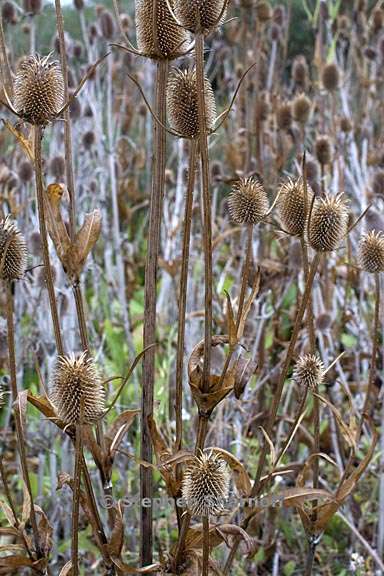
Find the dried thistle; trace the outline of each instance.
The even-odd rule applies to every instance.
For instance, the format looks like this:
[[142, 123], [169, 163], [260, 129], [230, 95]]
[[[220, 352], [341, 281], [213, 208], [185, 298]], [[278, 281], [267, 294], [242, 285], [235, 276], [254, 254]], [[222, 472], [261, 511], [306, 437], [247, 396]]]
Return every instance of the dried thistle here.
[[93, 359], [85, 352], [78, 357], [73, 354], [59, 357], [51, 381], [52, 391], [50, 399], [56, 409], [58, 418], [69, 425], [79, 424], [82, 416], [82, 424], [91, 424], [101, 418], [103, 414], [105, 405], [105, 394], [102, 383]]
[[64, 81], [60, 66], [58, 62], [49, 60], [50, 56], [43, 57], [37, 56], [28, 57], [22, 61], [17, 70], [16, 77], [14, 83], [14, 106], [17, 113], [26, 121], [34, 125], [39, 125], [43, 126], [50, 122], [57, 116], [64, 104]]
[[331, 162], [332, 155], [332, 151], [330, 141], [327, 136], [319, 136], [316, 141], [315, 146], [316, 156], [319, 162], [323, 167]]
[[286, 231], [295, 236], [302, 236], [304, 232], [308, 214], [313, 194], [312, 191], [308, 190], [308, 197], [306, 201], [305, 196], [305, 191], [302, 178], [300, 178], [295, 181], [290, 180], [282, 185], [279, 192], [279, 198], [278, 207], [280, 219]]
[[[137, 44], [141, 53], [150, 58], [155, 59], [172, 59], [177, 58], [186, 47], [189, 37], [186, 31], [182, 27], [178, 26], [168, 8], [166, 0], [161, 0], [157, 1], [156, 14], [154, 13], [153, 2], [150, 0], [136, 0], [135, 4], [136, 16]], [[170, 0], [169, 3], [173, 9], [175, 4], [174, 0]]]
[[284, 103], [278, 108], [277, 115], [277, 124], [280, 130], [290, 130], [292, 123], [292, 108], [290, 103]]
[[377, 273], [384, 272], [384, 234], [380, 231], [373, 230], [373, 231], [363, 235], [359, 243], [358, 261], [363, 270], [369, 273]]
[[201, 452], [188, 466], [184, 473], [182, 487], [182, 495], [191, 514], [197, 517], [206, 517], [212, 515], [219, 515], [224, 509], [225, 500], [228, 498], [229, 490], [230, 476], [226, 462], [219, 454], [211, 452]]
[[228, 206], [231, 218], [235, 222], [239, 224], [256, 224], [262, 220], [267, 214], [269, 209], [269, 205], [267, 196], [263, 186], [256, 178], [241, 178], [233, 187], [228, 200]]
[[340, 82], [340, 74], [338, 66], [334, 63], [330, 63], [325, 65], [323, 69], [321, 78], [323, 86], [327, 91], [332, 92], [338, 89]]
[[316, 390], [321, 383], [323, 382], [325, 369], [322, 360], [316, 355], [312, 354], [308, 354], [303, 356], [300, 356], [296, 363], [292, 377], [293, 381], [299, 386]]
[[308, 83], [309, 76], [308, 67], [305, 57], [302, 55], [298, 55], [295, 59], [293, 63], [292, 70], [292, 77], [295, 83], [301, 88], [305, 89]]
[[[167, 101], [170, 125], [185, 138], [193, 139], [199, 136], [198, 100], [196, 74], [195, 69], [189, 69], [181, 70], [176, 68], [171, 71], [168, 82], [167, 89]], [[209, 80], [205, 77], [205, 97], [206, 111], [207, 131], [212, 131], [216, 118], [216, 105], [213, 91]]]
[[27, 255], [26, 243], [24, 237], [9, 217], [8, 217], [0, 221], [0, 277], [1, 279], [10, 281], [22, 278], [25, 272]]
[[310, 219], [308, 234], [308, 239], [309, 243], [313, 249], [319, 252], [324, 252], [336, 250], [343, 238], [347, 235], [349, 215], [347, 205], [341, 194], [335, 197], [327, 194], [322, 198], [317, 198], [314, 204]]
[[180, 23], [188, 30], [195, 33], [201, 32], [208, 33], [216, 27], [223, 18], [226, 6], [226, 0], [175, 0], [175, 14]]
[[266, 22], [272, 18], [272, 12], [270, 4], [266, 0], [262, 0], [257, 3], [256, 8], [256, 13], [257, 19], [261, 22]]
[[306, 124], [309, 118], [311, 110], [311, 101], [304, 94], [300, 94], [293, 102], [293, 108], [292, 106], [293, 118], [302, 125]]

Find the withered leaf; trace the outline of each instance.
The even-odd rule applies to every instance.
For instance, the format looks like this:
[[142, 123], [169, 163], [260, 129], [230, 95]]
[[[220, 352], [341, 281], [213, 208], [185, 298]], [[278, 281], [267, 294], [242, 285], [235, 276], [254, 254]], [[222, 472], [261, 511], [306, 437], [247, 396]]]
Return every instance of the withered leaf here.
[[101, 229], [101, 214], [100, 210], [96, 209], [92, 213], [86, 214], [84, 222], [81, 228], [77, 233], [75, 237], [75, 245], [77, 257], [76, 267], [77, 265], [77, 273], [80, 274], [85, 264], [87, 258], [97, 241], [100, 235]]

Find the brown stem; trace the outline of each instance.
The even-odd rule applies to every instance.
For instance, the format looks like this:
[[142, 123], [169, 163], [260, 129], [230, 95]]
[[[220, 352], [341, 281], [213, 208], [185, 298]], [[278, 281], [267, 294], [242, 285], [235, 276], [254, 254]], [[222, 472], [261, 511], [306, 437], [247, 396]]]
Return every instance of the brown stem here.
[[211, 210], [210, 187], [208, 143], [206, 114], [205, 93], [204, 48], [204, 33], [198, 32], [195, 38], [196, 80], [197, 85], [198, 101], [199, 140], [201, 159], [202, 185], [203, 217], [203, 234], [205, 269], [205, 327], [204, 350], [204, 357], [202, 381], [202, 391], [206, 393], [209, 389], [210, 368], [211, 362], [212, 328], [212, 232]]
[[79, 516], [80, 504], [81, 467], [83, 450], [82, 435], [82, 428], [80, 424], [76, 426], [75, 457], [73, 495], [72, 520], [72, 570], [73, 576], [79, 576], [78, 551]]
[[374, 319], [371, 336], [372, 344], [372, 349], [371, 358], [368, 387], [364, 404], [363, 413], [369, 413], [370, 407], [369, 405], [373, 398], [377, 368], [377, 358], [379, 342], [380, 308], [381, 304], [380, 291], [380, 277], [379, 273], [375, 273], [375, 306]]
[[[287, 350], [286, 355], [275, 394], [273, 400], [266, 429], [268, 436], [270, 436], [274, 425], [283, 390], [288, 373], [291, 361], [300, 331], [302, 322], [308, 305], [314, 280], [319, 264], [321, 257], [321, 253], [316, 253], [311, 266], [306, 283], [305, 290], [299, 310], [297, 314], [290, 342]], [[262, 486], [260, 480], [265, 463], [268, 450], [268, 443], [264, 441], [258, 464], [255, 480], [250, 495], [251, 498], [257, 497]], [[228, 575], [241, 539], [236, 537], [225, 565], [223, 573]], [[249, 520], [245, 519], [242, 524], [243, 528], [247, 528]]]
[[205, 515], [202, 519], [203, 527], [203, 559], [202, 572], [202, 576], [208, 576], [209, 572], [209, 557], [210, 549], [209, 551], [210, 546], [209, 529], [209, 517]]
[[[156, 297], [158, 262], [160, 247], [161, 224], [165, 183], [166, 149], [166, 131], [156, 123], [154, 123], [154, 141], [153, 174], [150, 209], [147, 254], [145, 275], [144, 349], [156, 342]], [[143, 381], [141, 415], [141, 459], [148, 462], [152, 462], [152, 447], [148, 424], [148, 418], [153, 415], [155, 368], [155, 348], [151, 347], [144, 355], [143, 368]], [[167, 60], [160, 60], [157, 64], [156, 87], [156, 115], [164, 125], [166, 121], [166, 89], [169, 64]], [[152, 563], [152, 507], [141, 507], [141, 561], [144, 566]], [[140, 472], [140, 484], [141, 500], [148, 497], [152, 502], [153, 488], [152, 469], [141, 467]]]
[[75, 300], [77, 315], [81, 342], [83, 351], [89, 350], [89, 344], [84, 307], [82, 292], [79, 284], [77, 282], [73, 287], [74, 300]]
[[22, 417], [18, 404], [17, 374], [16, 367], [15, 342], [14, 325], [14, 312], [12, 288], [12, 282], [7, 280], [6, 285], [7, 304], [6, 302], [7, 326], [7, 336], [11, 387], [14, 409], [17, 443], [19, 453], [23, 479], [26, 488], [28, 492], [31, 503], [31, 507], [30, 518], [36, 552], [39, 558], [44, 557], [40, 547], [40, 540], [34, 505], [34, 503], [28, 469], [26, 450], [25, 448], [26, 444], [22, 422]]
[[50, 262], [45, 215], [44, 197], [41, 142], [42, 144], [42, 130], [41, 126], [34, 126], [34, 133], [35, 170], [36, 193], [38, 209], [39, 225], [41, 238], [44, 268], [46, 282], [49, 298], [51, 314], [54, 330], [57, 351], [58, 355], [64, 355], [64, 350], [60, 328], [59, 318]]
[[249, 224], [247, 227], [247, 247], [246, 258], [244, 262], [242, 273], [242, 281], [240, 294], [236, 327], [238, 331], [241, 320], [244, 304], [246, 292], [248, 284], [249, 276], [249, 272], [252, 259], [252, 252], [253, 230], [253, 225]]
[[188, 182], [184, 220], [184, 228], [181, 275], [180, 280], [179, 304], [178, 332], [176, 366], [176, 397], [175, 401], [176, 423], [176, 436], [175, 451], [181, 450], [182, 445], [182, 412], [184, 353], [185, 339], [185, 325], [188, 277], [191, 225], [192, 225], [193, 195], [195, 183], [197, 152], [197, 146], [196, 141], [191, 141], [190, 150]]
[[0, 14], [0, 68], [2, 83], [6, 91], [9, 98], [12, 98], [13, 94], [13, 86], [12, 75], [7, 52], [4, 32], [2, 16]]

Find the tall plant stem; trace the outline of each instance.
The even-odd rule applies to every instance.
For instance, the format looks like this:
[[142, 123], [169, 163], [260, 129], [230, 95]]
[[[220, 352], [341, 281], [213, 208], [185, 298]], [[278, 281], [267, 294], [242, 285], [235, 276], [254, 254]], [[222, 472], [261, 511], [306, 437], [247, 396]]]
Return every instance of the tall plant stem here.
[[241, 320], [245, 299], [246, 292], [249, 279], [249, 274], [252, 257], [253, 228], [253, 224], [247, 224], [247, 242], [246, 257], [243, 265], [241, 290], [240, 293], [236, 327], [238, 331]]
[[73, 576], [79, 576], [78, 553], [78, 543], [79, 521], [80, 499], [81, 471], [81, 466], [83, 450], [82, 433], [82, 426], [80, 424], [76, 426], [75, 453], [75, 457], [73, 493], [72, 522], [72, 570]]
[[2, 15], [0, 15], [0, 69], [2, 84], [6, 90], [9, 98], [12, 98], [13, 92], [13, 86], [11, 68], [9, 62], [6, 46]]
[[[300, 331], [302, 322], [310, 299], [313, 283], [321, 258], [321, 253], [316, 253], [309, 271], [304, 292], [299, 310], [297, 314], [290, 341], [276, 390], [273, 399], [266, 428], [266, 433], [270, 436], [274, 425], [282, 394], [284, 386], [288, 373], [291, 361]], [[268, 443], [264, 442], [262, 450], [259, 459], [258, 466], [253, 486], [250, 495], [251, 498], [258, 496], [262, 487], [260, 481], [265, 463], [268, 450]], [[236, 552], [241, 541], [239, 537], [236, 537], [224, 568], [224, 574], [229, 574]], [[248, 527], [249, 520], [245, 519], [241, 526], [245, 529]]]
[[88, 334], [84, 309], [84, 305], [82, 293], [80, 286], [77, 282], [72, 288], [76, 307], [79, 328], [80, 338], [81, 342], [83, 351], [89, 350], [89, 345]]
[[204, 34], [201, 32], [197, 32], [195, 39], [196, 81], [197, 85], [198, 101], [199, 140], [201, 159], [202, 201], [203, 205], [203, 236], [205, 268], [205, 326], [204, 349], [204, 358], [202, 380], [202, 386], [203, 392], [208, 392], [209, 384], [211, 361], [212, 331], [212, 231], [210, 187], [208, 142], [206, 114], [205, 94], [204, 47]]
[[45, 276], [49, 299], [51, 315], [52, 319], [57, 350], [58, 355], [64, 355], [64, 350], [60, 327], [57, 305], [50, 262], [45, 215], [43, 180], [42, 163], [42, 128], [39, 126], [34, 126], [34, 133], [35, 172], [36, 191], [40, 232], [42, 248]]
[[181, 450], [182, 445], [182, 410], [183, 388], [184, 353], [185, 341], [185, 325], [188, 279], [188, 275], [190, 248], [190, 241], [192, 221], [193, 201], [193, 195], [195, 183], [197, 151], [197, 143], [193, 139], [190, 144], [189, 170], [187, 191], [185, 208], [183, 242], [181, 276], [180, 280], [179, 301], [178, 332], [176, 366], [176, 396], [175, 401], [176, 423], [176, 434], [175, 451]]
[[375, 304], [374, 319], [371, 336], [372, 344], [372, 349], [370, 366], [368, 386], [363, 409], [363, 413], [369, 413], [370, 407], [370, 402], [372, 401], [376, 375], [377, 371], [377, 360], [379, 341], [380, 308], [381, 307], [380, 288], [380, 277], [379, 273], [375, 273]]
[[28, 472], [28, 466], [25, 446], [26, 446], [20, 408], [17, 404], [18, 400], [17, 378], [15, 344], [14, 321], [14, 310], [12, 289], [12, 285], [11, 281], [6, 281], [6, 293], [7, 301], [6, 305], [7, 325], [7, 337], [11, 386], [12, 397], [14, 405], [15, 423], [16, 429], [17, 443], [23, 479], [26, 488], [31, 502], [30, 518], [32, 529], [34, 545], [39, 558], [43, 556], [40, 546], [40, 540], [30, 480]]
[[[141, 414], [141, 459], [148, 462], [152, 462], [152, 447], [148, 424], [148, 417], [153, 415], [155, 368], [155, 349], [153, 345], [156, 341], [156, 310], [158, 259], [160, 250], [161, 228], [165, 182], [166, 150], [166, 130], [155, 123], [154, 133], [153, 178], [152, 184], [147, 253], [145, 273], [144, 341], [144, 347], [153, 346], [144, 354], [143, 367], [143, 380]], [[164, 126], [166, 121], [166, 89], [169, 64], [167, 60], [161, 60], [157, 62], [155, 108], [155, 113]], [[152, 508], [141, 507], [141, 561], [143, 566], [152, 563]], [[141, 499], [146, 498], [152, 499], [153, 489], [152, 469], [141, 467], [140, 474], [140, 485]]]
[[205, 515], [202, 519], [203, 529], [203, 557], [202, 576], [208, 576], [209, 572], [209, 557], [210, 549], [209, 526], [209, 517]]

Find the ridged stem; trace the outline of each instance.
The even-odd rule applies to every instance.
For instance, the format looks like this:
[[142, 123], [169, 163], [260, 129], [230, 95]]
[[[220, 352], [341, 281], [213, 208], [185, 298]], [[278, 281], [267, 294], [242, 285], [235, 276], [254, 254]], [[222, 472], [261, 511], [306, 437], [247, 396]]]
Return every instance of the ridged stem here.
[[73, 493], [72, 520], [72, 576], [79, 576], [78, 540], [79, 526], [80, 495], [81, 475], [81, 466], [83, 449], [82, 434], [82, 428], [80, 424], [76, 426], [75, 453], [75, 457]]
[[371, 335], [372, 347], [369, 377], [368, 386], [363, 409], [363, 413], [369, 413], [370, 406], [369, 405], [372, 400], [377, 370], [377, 360], [379, 341], [380, 315], [381, 298], [380, 297], [380, 277], [379, 273], [375, 273], [375, 305], [374, 318]]
[[[143, 363], [143, 378], [141, 416], [141, 459], [148, 462], [152, 462], [152, 447], [147, 418], [153, 415], [154, 388], [155, 374], [155, 349], [153, 345], [156, 340], [156, 310], [158, 259], [160, 250], [161, 226], [165, 185], [166, 147], [166, 130], [154, 122], [154, 141], [153, 174], [149, 221], [149, 226], [145, 278], [144, 335], [144, 348], [152, 347], [145, 353]], [[141, 507], [141, 562], [144, 566], [152, 563], [153, 522], [152, 517], [152, 507]], [[169, 63], [165, 60], [160, 60], [157, 64], [155, 106], [155, 113], [164, 126], [166, 121], [166, 89]], [[152, 503], [153, 489], [152, 469], [141, 467], [140, 472], [140, 499], [149, 498]]]
[[202, 576], [208, 576], [209, 572], [209, 555], [210, 551], [209, 524], [209, 517], [205, 515], [202, 519], [203, 529], [203, 559], [202, 572]]
[[36, 192], [38, 211], [39, 225], [41, 241], [45, 276], [49, 299], [51, 315], [52, 319], [57, 350], [58, 355], [64, 355], [64, 350], [63, 343], [61, 334], [59, 318], [50, 261], [45, 213], [43, 179], [42, 160], [42, 130], [41, 126], [34, 126], [34, 133], [35, 172]]

